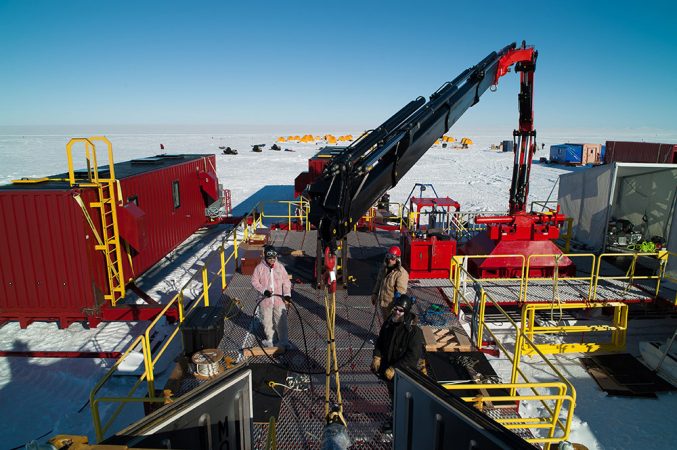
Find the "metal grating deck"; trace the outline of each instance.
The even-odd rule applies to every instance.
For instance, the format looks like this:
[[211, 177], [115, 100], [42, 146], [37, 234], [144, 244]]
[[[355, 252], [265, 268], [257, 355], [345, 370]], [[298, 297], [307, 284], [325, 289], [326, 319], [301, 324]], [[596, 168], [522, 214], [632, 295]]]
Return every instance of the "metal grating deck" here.
[[[350, 263], [349, 270], [354, 279], [346, 289], [337, 291], [337, 310], [336, 335], [345, 415], [352, 444], [351, 449], [372, 449], [391, 448], [390, 439], [379, 431], [389, 417], [391, 407], [386, 386], [369, 371], [374, 341], [381, 324], [381, 319], [371, 304], [370, 293], [386, 249], [399, 243], [398, 234], [390, 231], [377, 231], [372, 233], [354, 232], [348, 235]], [[313, 264], [317, 243], [317, 232], [287, 231], [271, 231], [270, 239], [280, 252], [280, 259], [293, 279], [292, 308], [288, 311], [289, 337], [292, 349], [277, 357], [259, 356], [248, 359], [254, 363], [268, 363], [274, 361], [288, 369], [291, 376], [295, 371], [307, 375], [307, 381], [302, 383], [304, 390], [278, 388], [283, 395], [277, 426], [278, 449], [319, 449], [324, 419], [324, 367], [326, 360], [326, 331], [323, 293], [314, 288]], [[256, 318], [257, 294], [251, 286], [250, 277], [235, 272], [222, 295], [213, 294], [211, 303], [224, 305], [229, 317], [224, 328], [224, 336], [218, 347], [229, 356], [242, 359], [241, 348], [256, 347], [263, 337], [262, 328]], [[409, 293], [417, 298], [414, 307], [422, 324], [450, 327], [460, 327], [457, 317], [450, 313], [444, 297], [450, 298], [453, 288], [448, 280], [412, 280]], [[253, 447], [257, 449], [265, 448], [268, 424], [255, 423]], [[514, 298], [514, 286], [483, 281], [486, 288], [506, 298]], [[181, 391], [185, 392], [203, 382], [190, 377], [181, 382]], [[291, 256], [293, 250], [303, 250], [303, 256]], [[231, 306], [237, 302], [242, 309]], [[530, 289], [538, 290], [535, 284]]]

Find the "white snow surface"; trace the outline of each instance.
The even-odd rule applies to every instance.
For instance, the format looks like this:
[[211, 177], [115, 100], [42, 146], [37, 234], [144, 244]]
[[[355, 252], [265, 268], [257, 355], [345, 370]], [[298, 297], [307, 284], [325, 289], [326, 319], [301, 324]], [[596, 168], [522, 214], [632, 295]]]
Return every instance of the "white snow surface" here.
[[[294, 178], [307, 168], [307, 161], [323, 144], [281, 143], [280, 147], [294, 151], [271, 151], [270, 147], [278, 136], [331, 133], [337, 136], [348, 133], [358, 136], [362, 130], [298, 130], [275, 133], [239, 134], [109, 134], [117, 161], [168, 153], [217, 153], [217, 172], [223, 187], [231, 190], [233, 205], [243, 213], [259, 200], [291, 199]], [[0, 448], [13, 448], [33, 439], [43, 440], [58, 433], [94, 435], [88, 402], [89, 391], [112, 364], [113, 360], [0, 357]], [[677, 406], [675, 393], [661, 394], [657, 400], [608, 398], [577, 361], [578, 354], [555, 357], [577, 389], [578, 402], [570, 439], [585, 445], [590, 449], [673, 448], [676, 436], [672, 416]], [[467, 149], [432, 147], [390, 193], [392, 201], [403, 202], [415, 183], [432, 183], [439, 195], [447, 195], [460, 202], [464, 211], [506, 211], [513, 164], [512, 154], [491, 150], [490, 146], [512, 137], [507, 135], [465, 132], [452, 132], [457, 139], [468, 136], [476, 143]], [[62, 331], [53, 323], [35, 323], [23, 330], [14, 322], [0, 327], [0, 350], [122, 351], [148, 323], [103, 323], [93, 330], [76, 323]], [[0, 134], [0, 184], [22, 177], [38, 177], [67, 171], [65, 147], [70, 136], [59, 134]], [[199, 253], [194, 254], [161, 278], [149, 276], [142, 287], [155, 298], [169, 299], [199, 268], [199, 260], [215, 248], [224, 236], [207, 229], [190, 238], [203, 244]], [[535, 163], [531, 171], [530, 200], [556, 200], [558, 176], [569, 171], [585, 169]], [[549, 145], [564, 142], [604, 142], [608, 137], [562, 133], [538, 139], [546, 144], [533, 158], [548, 157]], [[113, 383], [111, 395], [119, 395], [129, 388], [131, 381], [121, 378]], [[548, 379], [540, 367], [526, 363], [527, 373], [535, 379]], [[663, 335], [650, 326], [637, 334], [645, 339]], [[77, 167], [84, 167], [84, 149], [76, 146], [75, 159]], [[222, 155], [219, 146], [229, 146], [238, 150], [239, 155]], [[492, 361], [505, 380], [505, 360]], [[250, 152], [253, 144], [266, 144], [262, 153]], [[637, 355], [637, 341], [629, 340], [628, 351]], [[99, 164], [107, 164], [104, 149], [99, 149]], [[670, 336], [676, 325], [673, 321], [663, 325]], [[170, 265], [175, 258], [171, 253], [160, 265]]]

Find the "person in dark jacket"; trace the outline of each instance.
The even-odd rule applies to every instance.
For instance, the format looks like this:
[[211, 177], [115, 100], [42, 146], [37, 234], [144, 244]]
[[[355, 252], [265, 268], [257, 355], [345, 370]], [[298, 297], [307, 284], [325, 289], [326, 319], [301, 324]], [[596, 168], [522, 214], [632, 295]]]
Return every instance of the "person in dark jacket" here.
[[424, 340], [422, 331], [415, 323], [415, 314], [411, 312], [413, 301], [408, 295], [401, 295], [393, 301], [391, 314], [381, 327], [374, 349], [371, 370], [380, 377], [386, 380], [391, 398], [393, 394], [393, 380], [395, 368], [401, 368], [408, 367], [416, 370], [422, 354]]

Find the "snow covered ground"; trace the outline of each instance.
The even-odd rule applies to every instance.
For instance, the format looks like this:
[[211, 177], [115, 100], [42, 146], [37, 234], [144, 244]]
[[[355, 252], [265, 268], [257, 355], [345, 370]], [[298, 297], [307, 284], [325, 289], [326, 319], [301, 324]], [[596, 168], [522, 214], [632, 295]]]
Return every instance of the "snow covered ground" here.
[[[217, 153], [217, 173], [223, 186], [231, 190], [233, 205], [244, 211], [257, 200], [276, 200], [292, 198], [294, 177], [307, 169], [307, 160], [323, 145], [286, 143], [280, 146], [294, 151], [269, 151], [276, 137], [294, 134], [360, 134], [361, 130], [287, 130], [274, 132], [236, 133], [205, 132], [186, 134], [111, 133], [106, 136], [112, 141], [117, 161], [158, 154], [162, 143], [167, 153]], [[60, 433], [93, 434], [87, 401], [89, 391], [113, 362], [109, 360], [82, 359], [0, 358], [0, 448], [13, 448], [29, 440]], [[468, 136], [476, 143], [467, 149], [433, 147], [391, 192], [391, 201], [404, 201], [414, 183], [432, 183], [440, 195], [448, 195], [461, 203], [463, 210], [507, 211], [508, 192], [512, 169], [512, 154], [491, 150], [490, 146], [510, 137], [511, 130], [493, 134], [459, 130], [452, 133], [457, 138]], [[671, 414], [677, 407], [677, 394], [661, 394], [658, 400], [612, 399], [609, 411], [609, 400], [571, 355], [559, 356], [578, 391], [579, 403], [572, 439], [594, 449], [652, 448], [668, 449], [677, 436], [672, 425]], [[12, 322], [0, 328], [0, 350], [69, 350], [120, 351], [144, 327], [143, 323], [103, 324], [92, 330], [86, 330], [77, 323], [65, 330], [58, 330], [55, 324], [36, 323], [23, 330]], [[72, 134], [0, 130], [0, 183], [23, 177], [38, 177], [67, 171], [65, 146], [69, 138], [99, 133]], [[192, 238], [202, 243], [200, 255], [189, 255], [175, 271], [151, 286], [143, 286], [156, 298], [169, 295], [195, 272], [198, 259], [215, 247], [221, 238], [216, 232], [205, 231]], [[558, 175], [569, 171], [584, 169], [534, 163], [531, 175], [530, 200], [556, 200]], [[565, 133], [541, 134], [539, 141], [545, 143], [545, 149], [537, 152], [535, 159], [548, 156], [549, 145], [569, 141], [599, 142], [622, 136], [614, 135], [580, 135]], [[634, 425], [637, 417], [651, 417], [652, 431]], [[239, 150], [239, 155], [222, 155], [219, 146], [229, 146]], [[83, 149], [75, 155], [76, 165], [84, 166]], [[250, 152], [253, 144], [266, 144], [262, 153]], [[605, 398], [604, 408], [596, 408], [596, 401]], [[528, 369], [537, 378], [538, 366]], [[661, 140], [677, 140], [676, 136], [663, 136]], [[165, 263], [173, 261], [170, 254]]]

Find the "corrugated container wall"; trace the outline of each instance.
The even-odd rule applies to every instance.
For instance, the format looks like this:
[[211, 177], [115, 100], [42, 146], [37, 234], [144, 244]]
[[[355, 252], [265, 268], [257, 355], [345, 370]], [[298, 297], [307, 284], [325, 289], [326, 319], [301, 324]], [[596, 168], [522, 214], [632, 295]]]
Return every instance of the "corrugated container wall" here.
[[677, 145], [673, 144], [637, 142], [611, 141], [606, 141], [606, 151], [604, 159], [605, 163], [616, 162], [662, 163], [667, 164], [677, 163]]
[[[32, 319], [65, 321], [86, 317], [88, 310], [92, 312], [101, 300], [105, 284], [104, 261], [101, 253], [95, 250], [96, 240], [70, 190], [15, 190], [0, 192], [0, 207], [3, 212], [0, 224], [0, 246], [3, 250], [3, 256], [0, 260], [0, 320], [21, 320], [26, 326]], [[81, 196], [85, 204], [95, 200], [94, 190], [81, 190]]]
[[[71, 322], [99, 316], [104, 294], [108, 291], [105, 261], [102, 252], [95, 249], [96, 240], [83, 212], [74, 199], [74, 194], [79, 193], [96, 228], [101, 229], [100, 211], [90, 205], [98, 196], [95, 188], [72, 188], [65, 182], [49, 181], [30, 185], [0, 185], [0, 207], [2, 211], [0, 222], [0, 247], [4, 255], [0, 260], [0, 320], [20, 320], [22, 327], [35, 320], [57, 320], [66, 325]], [[216, 177], [214, 155], [183, 155], [158, 157], [115, 164], [124, 205], [117, 208], [121, 227], [120, 238], [143, 237], [124, 242], [121, 248], [125, 282], [142, 274], [192, 234], [205, 223], [205, 207], [214, 200]], [[127, 248], [133, 262], [133, 272], [130, 267]], [[131, 207], [132, 213], [124, 212]], [[63, 174], [53, 178], [64, 178]]]

